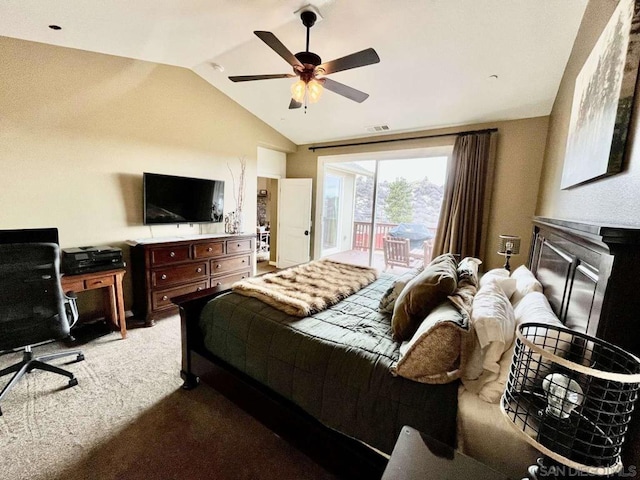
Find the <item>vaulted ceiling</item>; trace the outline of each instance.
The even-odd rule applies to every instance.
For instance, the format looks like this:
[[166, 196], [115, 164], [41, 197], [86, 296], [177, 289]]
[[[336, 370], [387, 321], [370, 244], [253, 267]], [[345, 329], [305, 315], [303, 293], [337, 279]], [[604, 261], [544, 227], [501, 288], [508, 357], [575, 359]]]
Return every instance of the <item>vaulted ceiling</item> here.
[[[227, 77], [238, 75], [291, 73], [291, 67], [252, 32], [256, 30], [270, 31], [293, 53], [305, 50], [306, 30], [295, 12], [311, 2], [304, 0], [113, 0], [108, 2], [93, 0], [9, 0], [0, 3], [0, 35], [188, 68], [297, 144], [370, 136], [369, 127], [387, 125], [390, 133], [545, 115], [549, 114], [588, 0], [312, 0], [322, 18], [310, 31], [310, 49], [326, 62], [372, 46], [382, 60], [377, 64], [335, 73], [329, 77], [371, 95], [361, 104], [326, 90], [319, 102], [296, 110], [288, 110], [293, 79], [277, 79], [233, 84]], [[48, 25], [59, 25], [61, 30], [52, 30]]]

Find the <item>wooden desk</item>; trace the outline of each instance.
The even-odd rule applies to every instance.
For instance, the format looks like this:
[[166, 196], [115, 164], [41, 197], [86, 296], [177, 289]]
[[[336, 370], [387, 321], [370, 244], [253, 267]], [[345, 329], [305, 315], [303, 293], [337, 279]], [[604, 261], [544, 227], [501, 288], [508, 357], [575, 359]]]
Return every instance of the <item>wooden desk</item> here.
[[77, 293], [83, 291], [104, 288], [104, 302], [107, 308], [110, 319], [114, 329], [119, 330], [123, 339], [127, 336], [122, 280], [127, 270], [123, 269], [110, 270], [73, 275], [63, 275], [61, 278], [62, 287], [64, 292], [72, 291]]

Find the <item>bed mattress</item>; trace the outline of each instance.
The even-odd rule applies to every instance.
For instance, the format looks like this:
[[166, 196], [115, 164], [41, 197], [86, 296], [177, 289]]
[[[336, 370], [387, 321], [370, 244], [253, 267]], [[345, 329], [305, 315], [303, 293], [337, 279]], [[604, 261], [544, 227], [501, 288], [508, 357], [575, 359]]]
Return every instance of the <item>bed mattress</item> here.
[[409, 425], [451, 445], [455, 445], [457, 395], [458, 382], [442, 385], [427, 385], [391, 375], [389, 367], [399, 359], [399, 344], [391, 339], [390, 315], [378, 311], [379, 300], [396, 277], [383, 273], [378, 280], [326, 310], [305, 318], [292, 317], [255, 299], [232, 293], [218, 297], [205, 306], [200, 321], [206, 348], [217, 357], [248, 375], [294, 403], [327, 426], [366, 443], [389, 455], [403, 425]]
[[467, 455], [507, 475], [511, 478], [522, 478], [527, 473], [527, 467], [534, 464], [540, 453], [525, 441], [521, 437], [507, 422], [501, 413], [499, 404], [489, 403], [481, 399], [478, 395], [467, 390], [462, 385], [459, 390], [458, 407], [458, 449]]

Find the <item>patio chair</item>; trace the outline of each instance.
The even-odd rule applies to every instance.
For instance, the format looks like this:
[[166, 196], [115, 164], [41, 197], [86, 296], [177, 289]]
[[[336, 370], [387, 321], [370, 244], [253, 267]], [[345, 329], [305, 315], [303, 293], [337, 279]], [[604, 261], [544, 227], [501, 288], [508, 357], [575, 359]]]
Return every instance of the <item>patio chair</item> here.
[[424, 265], [427, 266], [430, 261], [432, 260], [433, 251], [433, 239], [428, 239], [423, 242]]
[[398, 266], [408, 268], [410, 268], [415, 260], [410, 254], [410, 240], [406, 238], [385, 237], [383, 240], [383, 246], [385, 266], [385, 270], [391, 267]]

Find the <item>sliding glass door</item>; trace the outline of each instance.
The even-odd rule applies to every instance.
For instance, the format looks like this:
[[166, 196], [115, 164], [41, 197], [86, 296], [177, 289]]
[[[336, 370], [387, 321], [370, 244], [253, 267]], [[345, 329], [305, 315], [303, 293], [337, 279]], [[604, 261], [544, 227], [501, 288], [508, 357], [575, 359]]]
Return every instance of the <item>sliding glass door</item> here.
[[384, 258], [385, 238], [394, 237], [409, 240], [410, 249], [416, 264], [427, 260], [425, 246], [434, 236], [441, 207], [448, 156], [371, 160], [338, 161], [325, 163], [322, 223], [322, 256], [357, 264], [370, 265], [383, 270], [387, 269]]

